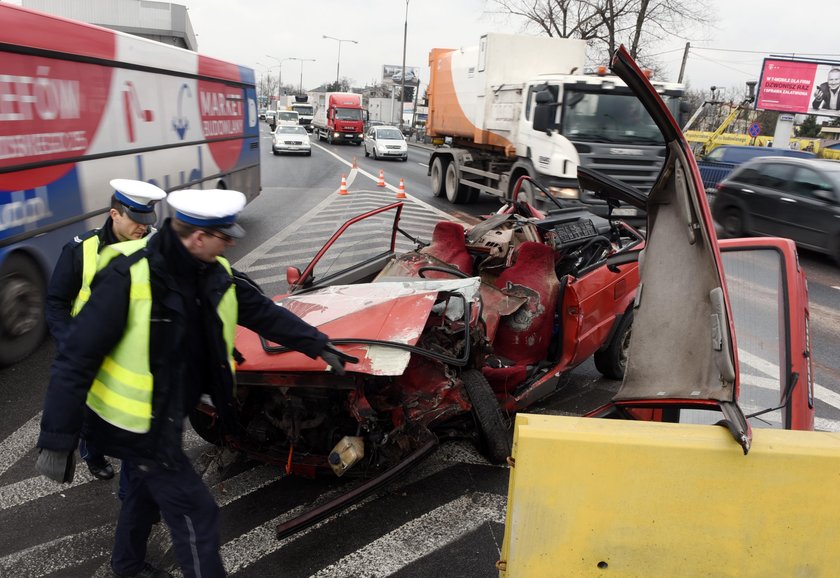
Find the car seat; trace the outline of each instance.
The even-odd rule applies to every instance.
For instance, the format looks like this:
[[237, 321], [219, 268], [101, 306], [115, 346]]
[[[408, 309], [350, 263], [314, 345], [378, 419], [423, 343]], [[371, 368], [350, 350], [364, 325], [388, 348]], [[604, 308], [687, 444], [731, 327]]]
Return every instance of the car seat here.
[[[465, 232], [463, 226], [455, 222], [449, 221], [439, 221], [435, 227], [432, 236], [431, 244], [419, 251], [424, 254], [430, 255], [469, 276], [473, 274], [473, 258], [466, 249], [465, 240]], [[445, 274], [430, 272], [426, 277], [446, 277]]]
[[508, 294], [527, 298], [527, 302], [513, 313], [502, 318], [493, 342], [494, 352], [498, 358], [508, 360], [505, 367], [483, 367], [483, 372], [497, 392], [508, 391], [526, 376], [525, 368], [546, 359], [552, 336], [555, 314], [560, 292], [560, 283], [554, 271], [554, 251], [545, 244], [534, 242], [525, 242], [518, 245], [514, 264], [501, 273], [495, 283], [498, 288]]

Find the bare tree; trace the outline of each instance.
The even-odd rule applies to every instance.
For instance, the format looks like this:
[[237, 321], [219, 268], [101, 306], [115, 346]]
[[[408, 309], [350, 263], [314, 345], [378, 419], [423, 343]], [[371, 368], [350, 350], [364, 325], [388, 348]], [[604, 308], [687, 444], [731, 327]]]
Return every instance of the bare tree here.
[[526, 27], [536, 28], [549, 36], [588, 40], [597, 53], [611, 54], [623, 43], [633, 57], [644, 62], [646, 49], [651, 45], [668, 37], [680, 37], [679, 32], [701, 25], [709, 24], [712, 20], [705, 4], [686, 2], [682, 0], [493, 0], [499, 12], [525, 19]]

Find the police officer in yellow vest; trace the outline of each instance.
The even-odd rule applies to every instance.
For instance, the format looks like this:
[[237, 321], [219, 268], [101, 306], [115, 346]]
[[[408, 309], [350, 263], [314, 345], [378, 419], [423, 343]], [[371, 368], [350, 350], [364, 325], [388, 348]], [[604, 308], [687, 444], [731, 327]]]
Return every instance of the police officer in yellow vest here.
[[[53, 336], [60, 347], [69, 331], [72, 320], [85, 304], [90, 293], [90, 286], [97, 268], [98, 257], [103, 248], [114, 243], [143, 238], [155, 230], [151, 227], [156, 222], [155, 204], [166, 196], [165, 192], [155, 185], [141, 181], [126, 179], [114, 179], [109, 182], [114, 191], [108, 217], [102, 227], [78, 236], [64, 246], [49, 282], [46, 303], [46, 319]], [[105, 480], [115, 477], [113, 467], [96, 447], [82, 439], [79, 444], [79, 452], [94, 477]]]
[[327, 336], [262, 294], [250, 279], [233, 269], [221, 254], [245, 233], [234, 220], [245, 204], [244, 194], [225, 190], [186, 190], [170, 193], [168, 203], [176, 211], [155, 236], [110, 246], [103, 251], [99, 262], [108, 264], [94, 277], [90, 298], [73, 323], [65, 346], [58, 351], [45, 401], [36, 467], [40, 473], [57, 481], [71, 482], [74, 469], [73, 450], [80, 431], [110, 455], [128, 460], [131, 476], [119, 518], [110, 565], [117, 576], [170, 576], [145, 562], [146, 542], [158, 512], [171, 531], [175, 553], [185, 577], [215, 578], [226, 574], [221, 560], [217, 505], [182, 450], [183, 421], [204, 394], [209, 395], [221, 416], [222, 428], [235, 433], [233, 342], [236, 324], [243, 325], [277, 343], [325, 360], [337, 373], [343, 373], [343, 357], [329, 344]]

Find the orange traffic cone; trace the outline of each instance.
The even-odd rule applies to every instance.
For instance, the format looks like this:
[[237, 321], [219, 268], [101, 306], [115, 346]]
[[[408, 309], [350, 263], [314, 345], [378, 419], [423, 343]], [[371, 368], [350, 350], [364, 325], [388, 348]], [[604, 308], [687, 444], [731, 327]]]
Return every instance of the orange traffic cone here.
[[407, 198], [406, 196], [404, 182], [403, 178], [400, 178], [399, 189], [396, 195], [396, 198], [401, 199]]
[[347, 195], [349, 194], [347, 189], [346, 176], [342, 175], [340, 188], [338, 192], [339, 195]]
[[379, 177], [377, 183], [378, 188], [379, 187], [384, 187], [386, 186], [384, 178], [384, 170], [380, 168]]

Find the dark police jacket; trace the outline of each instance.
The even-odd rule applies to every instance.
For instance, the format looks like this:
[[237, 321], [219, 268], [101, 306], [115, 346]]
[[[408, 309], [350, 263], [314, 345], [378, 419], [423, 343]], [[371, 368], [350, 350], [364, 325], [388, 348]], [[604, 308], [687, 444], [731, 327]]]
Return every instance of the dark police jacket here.
[[71, 310], [74, 302], [82, 286], [83, 262], [83, 241], [94, 235], [99, 236], [99, 252], [107, 245], [119, 242], [113, 232], [113, 222], [110, 215], [101, 228], [89, 231], [76, 237], [65, 245], [52, 273], [47, 290], [45, 316], [51, 333], [59, 345], [63, 343], [69, 331], [72, 321]]
[[[210, 395], [222, 419], [225, 431], [236, 432], [234, 384], [216, 305], [233, 282], [238, 304], [238, 323], [274, 341], [314, 358], [323, 350], [327, 336], [263, 295], [252, 281], [235, 270], [232, 279], [220, 263], [202, 264], [190, 256], [167, 222], [159, 233], [150, 239], [146, 249], [129, 256], [116, 257], [94, 280], [90, 299], [71, 324], [69, 333], [53, 364], [52, 374], [45, 401], [38, 447], [69, 452], [74, 451], [84, 424], [84, 436], [106, 455], [132, 460], [135, 464], [173, 468], [180, 462], [183, 420], [203, 392]], [[85, 406], [86, 395], [104, 358], [121, 339], [126, 324], [129, 301], [130, 265], [143, 256], [149, 261], [152, 292], [152, 306], [150, 336], [150, 367], [153, 377], [152, 420], [150, 431], [142, 434], [128, 432], [107, 423]], [[179, 284], [185, 267], [200, 268], [201, 279], [197, 292], [186, 291]], [[198, 313], [202, 318], [198, 328], [193, 321]]]

